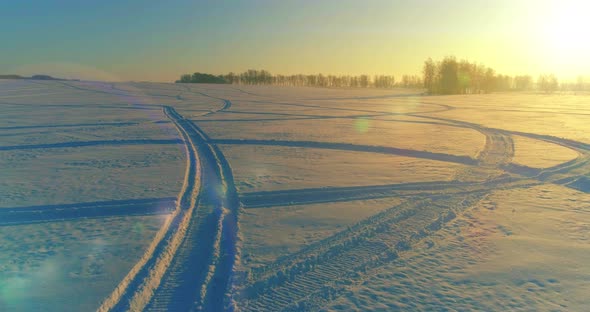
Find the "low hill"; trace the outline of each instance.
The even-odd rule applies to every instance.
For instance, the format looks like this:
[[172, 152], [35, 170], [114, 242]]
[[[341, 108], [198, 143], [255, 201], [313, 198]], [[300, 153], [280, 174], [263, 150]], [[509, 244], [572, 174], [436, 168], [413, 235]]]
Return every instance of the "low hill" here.
[[0, 79], [24, 79], [24, 77], [17, 75], [12, 75], [8, 74], [6, 75], [0, 75]]
[[77, 79], [72, 79], [74, 80], [53, 77], [49, 75], [41, 74], [32, 75], [31, 77], [26, 77], [18, 75], [12, 74], [6, 74], [4, 75], [0, 75], [0, 79], [20, 79], [41, 80], [51, 80], [66, 81], [70, 80], [71, 81], [80, 81]]

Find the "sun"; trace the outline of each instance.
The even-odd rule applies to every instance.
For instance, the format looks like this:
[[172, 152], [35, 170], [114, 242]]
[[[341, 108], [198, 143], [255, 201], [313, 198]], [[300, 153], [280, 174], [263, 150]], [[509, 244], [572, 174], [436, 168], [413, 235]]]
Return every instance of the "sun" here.
[[590, 32], [590, 2], [585, 1], [563, 1], [550, 8], [551, 12], [548, 12], [547, 18], [543, 23], [543, 30], [542, 34], [548, 50], [553, 56], [562, 60], [570, 59], [572, 61], [578, 61], [582, 58], [586, 58], [590, 52], [590, 42], [589, 38]]

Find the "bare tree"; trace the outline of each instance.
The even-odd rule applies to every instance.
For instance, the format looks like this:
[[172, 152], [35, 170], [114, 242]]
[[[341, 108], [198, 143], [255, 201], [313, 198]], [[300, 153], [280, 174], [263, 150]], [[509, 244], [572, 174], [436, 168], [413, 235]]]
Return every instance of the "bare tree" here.
[[537, 81], [537, 85], [538, 89], [546, 93], [551, 93], [555, 92], [558, 88], [559, 85], [556, 76], [553, 74], [544, 74], [540, 75]]
[[432, 94], [435, 92], [435, 88], [436, 80], [435, 82], [436, 74], [436, 66], [432, 59], [433, 58], [428, 58], [424, 63], [423, 69], [424, 85], [428, 93]]

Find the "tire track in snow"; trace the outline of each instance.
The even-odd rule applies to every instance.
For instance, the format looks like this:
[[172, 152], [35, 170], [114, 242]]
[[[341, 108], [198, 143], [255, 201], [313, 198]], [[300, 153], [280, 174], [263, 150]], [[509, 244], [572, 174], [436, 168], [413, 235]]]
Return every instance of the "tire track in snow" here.
[[202, 96], [222, 101], [224, 105], [220, 108], [216, 110], [212, 110], [201, 116], [207, 116], [220, 112], [224, 111], [228, 111], [231, 107], [232, 106], [232, 102], [230, 100], [210, 95], [200, 91], [194, 91], [188, 86], [183, 86], [187, 93], [188, 92], [193, 94], [197, 94]]
[[[416, 114], [412, 114], [411, 116], [453, 123], [458, 126], [477, 130], [486, 136], [486, 149], [480, 153], [478, 157], [480, 164], [489, 167], [495, 167], [523, 176], [536, 179], [540, 181], [553, 183], [580, 190], [579, 185], [570, 184], [573, 178], [563, 177], [563, 175], [577, 172], [577, 176], [582, 176], [590, 174], [590, 144], [554, 136], [532, 133], [485, 127], [477, 124], [438, 117], [424, 116]], [[517, 135], [558, 145], [574, 150], [580, 155], [577, 158], [548, 168], [534, 168], [511, 163], [511, 159], [514, 154], [514, 144], [511, 138], [512, 135]], [[508, 150], [511, 154], [503, 156], [498, 153], [491, 150], [494, 145]], [[582, 191], [587, 188], [582, 187]]]
[[262, 271], [256, 272], [259, 276], [243, 290], [242, 295], [248, 299], [242, 302], [244, 311], [306, 311], [321, 305], [335, 297], [353, 281], [360, 278], [363, 272], [395, 260], [404, 252], [411, 249], [413, 245], [421, 241], [434, 233], [464, 210], [472, 206], [484, 196], [486, 192], [478, 192], [467, 196], [440, 195], [427, 199], [416, 199], [391, 208], [360, 222], [346, 230], [318, 244], [299, 253], [281, 265], [266, 272]]
[[359, 186], [347, 187], [328, 187], [271, 191], [266, 191], [246, 193], [241, 194], [240, 198], [245, 209], [308, 204], [325, 203], [343, 201], [349, 201], [390, 197], [399, 195], [399, 191], [410, 190], [443, 190], [455, 186], [468, 185], [465, 183], [450, 181], [439, 181], [435, 182], [426, 182], [380, 185]]
[[[586, 145], [581, 143], [569, 140], [483, 127], [469, 123], [450, 120], [445, 120], [480, 132], [486, 136], [486, 143], [477, 158], [477, 166], [470, 167], [469, 174], [476, 177], [482, 188], [466, 194], [448, 193], [454, 187], [450, 184], [446, 194], [439, 195], [425, 194], [426, 198], [420, 196], [368, 218], [343, 231], [302, 249], [296, 253], [278, 259], [267, 266], [252, 269], [243, 273], [247, 278], [247, 282], [241, 289], [241, 300], [245, 311], [313, 311], [321, 309], [327, 303], [340, 296], [351, 285], [364, 280], [363, 273], [403, 256], [404, 252], [442, 227], [459, 213], [475, 204], [500, 185], [504, 189], [519, 187], [526, 187], [526, 179], [510, 177], [488, 177], [489, 170], [509, 168], [514, 154], [514, 144], [510, 135], [516, 134], [528, 136], [572, 148], [582, 154], [578, 159], [545, 169], [540, 169], [534, 177], [541, 181], [549, 180], [552, 176], [570, 174], [575, 170], [584, 172], [589, 164]], [[588, 189], [588, 178], [575, 176], [552, 182], [583, 190]], [[294, 194], [288, 191], [269, 194], [255, 194], [255, 197], [268, 195], [271, 202], [277, 198], [288, 197]], [[454, 188], [465, 188], [459, 182]], [[511, 172], [522, 174], [516, 167]]]
[[[477, 203], [499, 183], [506, 183], [500, 178], [488, 178], [486, 168], [494, 168], [510, 162], [514, 152], [513, 144], [510, 136], [494, 131], [487, 131], [476, 129], [486, 135], [486, 144], [478, 156], [474, 170], [468, 169], [470, 174], [479, 178], [484, 188], [463, 194], [451, 193], [436, 195], [418, 196], [366, 219], [340, 232], [287, 257], [281, 258], [264, 267], [252, 269], [243, 273], [247, 278], [247, 282], [240, 290], [241, 301], [245, 311], [288, 311], [315, 310], [337, 297], [354, 281], [362, 278], [361, 273], [395, 260], [414, 245], [436, 232], [457, 215]], [[454, 180], [456, 190], [461, 188], [465, 185]], [[481, 167], [485, 170], [475, 170]], [[453, 185], [448, 185], [451, 190]]]
[[78, 147], [101, 146], [138, 145], [157, 145], [178, 144], [182, 144], [183, 140], [173, 139], [137, 139], [135, 140], [106, 140], [84, 141], [75, 141], [55, 143], [45, 144], [20, 145], [12, 146], [0, 146], [0, 151], [23, 150], [58, 148], [73, 148]]
[[16, 130], [27, 129], [48, 128], [70, 128], [75, 127], [73, 128], [84, 127], [107, 127], [109, 126], [114, 127], [118, 127], [139, 125], [139, 122], [114, 122], [108, 123], [90, 123], [68, 124], [52, 124], [38, 125], [16, 126], [8, 126], [0, 127], [0, 130]]
[[149, 301], [155, 289], [159, 286], [161, 278], [167, 270], [185, 235], [192, 217], [197, 205], [200, 186], [201, 167], [197, 157], [197, 146], [194, 139], [186, 129], [186, 125], [178, 118], [170, 108], [164, 106], [164, 112], [172, 121], [186, 144], [187, 164], [183, 186], [178, 196], [177, 204], [175, 209], [156, 234], [152, 242], [142, 257], [99, 307], [98, 311], [141, 311]]
[[315, 141], [296, 141], [274, 140], [237, 139], [216, 139], [211, 141], [216, 144], [241, 145], [259, 145], [274, 146], [297, 147], [341, 150], [361, 152], [365, 152], [405, 156], [405, 157], [422, 158], [440, 161], [450, 162], [468, 165], [474, 165], [478, 162], [471, 157], [432, 152], [414, 150], [391, 147], [383, 146], [361, 145], [348, 143], [319, 142]]
[[146, 307], [147, 311], [184, 311], [193, 310], [216, 311], [227, 308], [231, 305], [230, 298], [228, 293], [231, 287], [233, 268], [239, 258], [237, 217], [239, 208], [239, 201], [233, 180], [231, 169], [220, 150], [214, 145], [207, 142], [208, 138], [195, 124], [173, 112], [174, 118], [179, 119], [193, 135], [196, 144], [199, 151], [203, 182], [200, 193], [199, 207], [197, 213], [198, 217], [191, 221], [191, 226], [170, 266]]
[[232, 104], [230, 100], [224, 99], [219, 98], [206, 95], [206, 94], [198, 92], [201, 94], [205, 96], [206, 96], [223, 101], [224, 105], [219, 109], [211, 111], [201, 116], [204, 117], [209, 116], [214, 114], [228, 110], [231, 108]]
[[507, 176], [501, 176], [492, 180], [488, 180], [480, 182], [442, 181], [408, 183], [381, 185], [354, 186], [350, 187], [326, 187], [303, 189], [297, 189], [243, 193], [240, 197], [244, 209], [268, 208], [268, 207], [300, 205], [349, 201], [384, 198], [397, 196], [414, 197], [421, 194], [431, 194], [442, 191], [449, 193], [452, 192], [456, 194], [480, 191], [488, 189], [492, 186], [507, 185], [510, 183], [521, 181]]
[[239, 202], [230, 167], [220, 150], [214, 145], [207, 142], [208, 138], [197, 126], [177, 113], [172, 107], [164, 106], [164, 112], [173, 122], [187, 145], [187, 171], [183, 188], [179, 196], [177, 207], [160, 231], [142, 258], [108, 298], [104, 302], [98, 311], [170, 311], [184, 311], [195, 310], [214, 311], [231, 306], [230, 288], [232, 284], [234, 266], [239, 259], [239, 249], [237, 216], [239, 208]]
[[0, 226], [5, 225], [15, 225], [56, 221], [93, 218], [103, 218], [115, 216], [125, 216], [166, 214], [170, 213], [171, 209], [175, 204], [175, 198], [148, 198], [144, 199], [135, 199], [104, 201], [69, 204], [46, 205], [23, 207], [0, 208]]

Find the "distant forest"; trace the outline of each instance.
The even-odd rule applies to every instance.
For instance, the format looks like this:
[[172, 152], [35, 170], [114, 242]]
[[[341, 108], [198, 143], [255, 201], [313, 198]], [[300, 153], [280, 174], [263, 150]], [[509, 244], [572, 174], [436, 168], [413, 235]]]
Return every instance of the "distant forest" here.
[[458, 61], [453, 55], [436, 62], [430, 58], [423, 63], [422, 77], [415, 75], [403, 75], [399, 81], [393, 75], [356, 75], [326, 75], [320, 74], [306, 75], [302, 74], [294, 75], [274, 75], [265, 70], [255, 70], [251, 69], [239, 74], [231, 73], [224, 75], [214, 75], [202, 73], [185, 74], [175, 83], [202, 83], [291, 86], [325, 87], [344, 88], [424, 88], [430, 94], [469, 94], [514, 91], [530, 91], [535, 90], [550, 93], [557, 91], [590, 91], [590, 81], [586, 81], [583, 77], [579, 77], [575, 83], [559, 83], [557, 77], [552, 74], [542, 74], [535, 80], [531, 75], [519, 75], [513, 76], [498, 74], [494, 69], [464, 60]]
[[420, 88], [423, 86], [422, 79], [416, 75], [403, 75], [400, 81], [396, 81], [395, 77], [390, 75], [378, 75], [374, 76], [364, 75], [353, 76], [349, 75], [325, 75], [321, 74], [307, 75], [302, 74], [292, 75], [274, 75], [265, 70], [253, 70], [251, 69], [239, 74], [232, 73], [217, 76], [209, 74], [198, 73], [182, 75], [175, 83], [220, 83], [231, 84], [264, 85], [299, 86], [320, 87], [332, 87], [339, 88], [343, 87], [364, 88], [392, 88], [397, 87]]
[[450, 56], [445, 58], [441, 61], [435, 62], [430, 58], [424, 62], [423, 71], [423, 78], [424, 88], [431, 94], [459, 94], [488, 93], [498, 91], [520, 91], [537, 89], [546, 92], [553, 92], [559, 90], [559, 85], [556, 76], [552, 74], [542, 75], [537, 79], [536, 84], [532, 77], [528, 75], [512, 76], [497, 74], [494, 69], [464, 60], [459, 61], [454, 57]]

